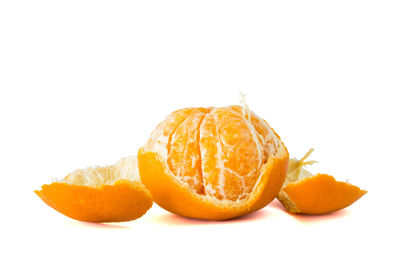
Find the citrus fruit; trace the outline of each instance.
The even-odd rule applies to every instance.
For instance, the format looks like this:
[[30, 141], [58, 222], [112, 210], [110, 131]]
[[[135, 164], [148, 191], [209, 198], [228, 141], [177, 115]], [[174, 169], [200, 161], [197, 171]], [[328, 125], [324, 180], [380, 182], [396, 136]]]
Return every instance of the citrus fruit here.
[[318, 174], [314, 175], [306, 170], [304, 166], [314, 163], [316, 161], [305, 161], [308, 156], [312, 153], [313, 149], [311, 149], [304, 157], [299, 160], [294, 158], [289, 160], [289, 166], [285, 183], [277, 198], [290, 213], [315, 214], [323, 214], [335, 211], [348, 207], [368, 192], [358, 187], [347, 182], [336, 181], [334, 177], [326, 174]]
[[112, 166], [89, 168], [77, 170], [67, 175], [64, 179], [58, 180], [50, 184], [43, 185], [41, 190], [34, 191], [45, 203], [59, 212], [71, 218], [82, 221], [91, 222], [117, 222], [133, 220], [138, 218], [145, 214], [148, 209], [152, 206], [152, 198], [150, 193], [140, 181], [136, 156], [122, 159]]
[[229, 107], [186, 108], [175, 111], [156, 127], [148, 141], [139, 151], [138, 160], [141, 179], [143, 183], [153, 196], [155, 202], [163, 208], [173, 213], [187, 217], [211, 220], [222, 220], [232, 218], [246, 214], [264, 207], [274, 199], [280, 190], [285, 179], [288, 163], [288, 152], [280, 138], [268, 124], [245, 106], [227, 106]]

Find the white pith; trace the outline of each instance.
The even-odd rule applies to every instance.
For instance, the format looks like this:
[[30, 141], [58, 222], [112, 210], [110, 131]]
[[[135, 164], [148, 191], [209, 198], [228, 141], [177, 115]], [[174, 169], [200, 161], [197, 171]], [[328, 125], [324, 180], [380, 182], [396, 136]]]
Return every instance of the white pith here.
[[[217, 166], [219, 169], [220, 170], [219, 175], [219, 179], [218, 183], [219, 183], [218, 187], [219, 191], [222, 195], [223, 198], [226, 198], [226, 194], [224, 190], [225, 183], [226, 181], [224, 171], [226, 169], [225, 166], [225, 162], [223, 161], [221, 156], [223, 152], [222, 153], [222, 148], [221, 144], [222, 142], [221, 137], [218, 131], [217, 120], [216, 121], [214, 114], [213, 117], [215, 124], [216, 129], [216, 133], [218, 137], [217, 148]], [[215, 195], [215, 189], [211, 195]], [[208, 192], [206, 191], [206, 193], [210, 193]]]
[[99, 187], [102, 185], [112, 185], [117, 181], [123, 179], [133, 181], [140, 181], [140, 178], [137, 161], [137, 156], [130, 156], [132, 157], [123, 158], [113, 165], [101, 167], [99, 166], [94, 167], [90, 167], [83, 169], [79, 169], [69, 174], [63, 179], [57, 179], [56, 182], [72, 184], [73, 185], [78, 185], [95, 187]]
[[[315, 148], [311, 148], [301, 159], [291, 158], [289, 160], [289, 164], [286, 179], [283, 187], [284, 187], [289, 183], [297, 183], [302, 181], [305, 179], [310, 178], [314, 176], [314, 174], [309, 171], [305, 169], [305, 167], [313, 164], [318, 162], [319, 161], [310, 160], [306, 161], [307, 158], [311, 155]], [[347, 178], [344, 182], [350, 184], [351, 184]], [[341, 181], [343, 180], [337, 179], [335, 178], [336, 181]]]

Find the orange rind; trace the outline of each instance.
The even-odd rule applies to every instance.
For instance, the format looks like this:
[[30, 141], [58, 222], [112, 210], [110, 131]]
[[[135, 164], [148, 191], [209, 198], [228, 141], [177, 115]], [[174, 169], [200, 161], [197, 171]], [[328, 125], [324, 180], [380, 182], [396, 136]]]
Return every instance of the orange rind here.
[[35, 193], [48, 205], [57, 211], [73, 219], [88, 222], [118, 222], [134, 220], [144, 215], [153, 203], [151, 194], [140, 181], [137, 165], [137, 157], [130, 157], [122, 159], [112, 166], [89, 168], [77, 170], [67, 175], [64, 179], [58, 180], [50, 184], [43, 185], [41, 190], [36, 190]]
[[138, 161], [141, 180], [146, 187], [151, 193], [156, 203], [163, 208], [173, 213], [187, 217], [209, 220], [224, 220], [240, 216], [262, 208], [272, 201], [278, 194], [284, 182], [288, 165], [288, 152], [280, 138], [268, 124], [244, 105], [215, 108], [186, 108], [175, 111], [156, 127], [145, 146], [139, 150]]
[[306, 170], [304, 166], [315, 163], [315, 161], [305, 161], [308, 156], [312, 153], [313, 149], [310, 149], [308, 153], [300, 160], [294, 158], [289, 160], [289, 166], [285, 183], [277, 198], [290, 213], [297, 213], [315, 215], [328, 213], [340, 210], [349, 206], [362, 197], [368, 191], [362, 190], [358, 187], [347, 182], [336, 181], [332, 176], [325, 174], [318, 174], [314, 175]]

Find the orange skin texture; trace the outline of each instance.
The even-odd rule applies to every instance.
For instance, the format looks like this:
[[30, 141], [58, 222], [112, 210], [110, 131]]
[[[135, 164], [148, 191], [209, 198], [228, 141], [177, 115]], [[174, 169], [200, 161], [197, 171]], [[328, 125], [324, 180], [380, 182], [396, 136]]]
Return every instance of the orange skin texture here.
[[272, 201], [279, 192], [284, 182], [288, 165], [289, 154], [283, 144], [281, 150], [277, 152], [277, 155], [271, 157], [261, 170], [261, 176], [259, 185], [254, 190], [248, 200], [240, 204], [230, 201], [219, 201], [206, 196], [195, 193], [185, 184], [179, 182], [171, 173], [166, 171], [168, 168], [156, 152], [147, 152], [142, 149], [139, 150], [138, 161], [140, 174], [142, 182], [152, 194], [155, 202], [163, 208], [173, 213], [186, 217], [208, 220], [224, 220], [233, 218], [255, 211], [264, 207]]
[[356, 186], [344, 182], [336, 181], [334, 177], [326, 174], [318, 174], [308, 178], [306, 178], [298, 182], [289, 183], [286, 187], [282, 189], [296, 206], [298, 211], [295, 213], [312, 214], [323, 214], [333, 212], [348, 207], [368, 192]]
[[148, 191], [140, 182], [125, 180], [120, 180], [112, 185], [103, 185], [100, 187], [94, 187], [55, 182], [51, 184], [42, 186], [42, 189], [35, 192], [45, 203], [59, 212], [73, 219], [88, 222], [118, 222], [134, 220], [145, 214], [148, 209], [152, 206], [152, 199], [151, 195]]

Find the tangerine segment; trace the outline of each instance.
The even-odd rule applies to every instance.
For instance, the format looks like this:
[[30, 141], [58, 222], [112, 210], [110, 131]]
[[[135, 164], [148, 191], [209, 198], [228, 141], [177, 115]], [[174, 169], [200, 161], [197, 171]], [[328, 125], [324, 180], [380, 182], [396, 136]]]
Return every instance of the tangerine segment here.
[[35, 192], [45, 203], [59, 212], [75, 220], [90, 222], [118, 222], [134, 220], [142, 216], [152, 205], [152, 198], [149, 192], [140, 182], [125, 180], [118, 180], [114, 185], [102, 185], [99, 187], [94, 187], [55, 182], [49, 185], [43, 185], [41, 190]]
[[136, 156], [119, 160], [115, 165], [103, 167], [88, 168], [81, 170], [77, 170], [69, 174], [65, 178], [52, 183], [43, 185], [41, 189], [34, 192], [47, 204], [64, 215], [77, 220], [91, 222], [114, 222], [127, 221], [139, 218], [152, 206], [152, 197], [150, 193], [140, 181]]
[[225, 199], [234, 200], [246, 198], [252, 190], [258, 178], [262, 164], [264, 161], [261, 145], [257, 137], [253, 126], [237, 112], [228, 108], [216, 108], [206, 115], [203, 123], [200, 129], [200, 149], [202, 161], [202, 171], [206, 195], [217, 197], [219, 199]]
[[182, 178], [182, 180], [190, 185], [197, 193], [204, 193], [201, 170], [201, 160], [199, 150], [199, 132], [198, 130], [204, 117], [204, 114], [200, 112], [196, 112], [188, 116], [176, 129], [173, 135], [171, 135], [171, 140], [169, 144], [168, 163], [171, 170], [174, 174]]
[[[139, 168], [142, 181], [152, 193], [157, 203], [166, 209], [185, 216], [208, 219], [214, 218], [221, 219], [243, 212], [237, 212], [226, 214], [217, 208], [223, 214], [217, 215], [210, 211], [210, 217], [201, 212], [201, 208], [197, 206], [198, 212], [187, 212], [174, 205], [183, 206], [189, 203], [172, 202], [165, 197], [171, 198], [174, 193], [181, 192], [193, 196], [186, 201], [196, 200], [206, 205], [205, 209], [210, 209], [209, 203], [221, 203], [232, 208], [238, 206], [242, 206], [251, 199], [252, 194], [257, 191], [257, 186], [262, 186], [264, 181], [274, 176], [273, 182], [278, 183], [277, 193], [282, 185], [286, 173], [288, 157], [287, 151], [280, 139], [266, 122], [245, 107], [232, 106], [219, 108], [188, 108], [175, 111], [156, 127], [146, 145], [140, 149], [139, 158]], [[274, 167], [283, 169], [271, 171], [262, 167], [270, 161], [282, 161], [282, 164], [269, 164]], [[271, 177], [265, 177], [264, 173], [270, 173]], [[272, 190], [275, 185], [269, 185]], [[165, 182], [164, 187], [159, 185]], [[252, 208], [248, 207], [247, 213]], [[269, 203], [261, 201], [265, 205]]]

